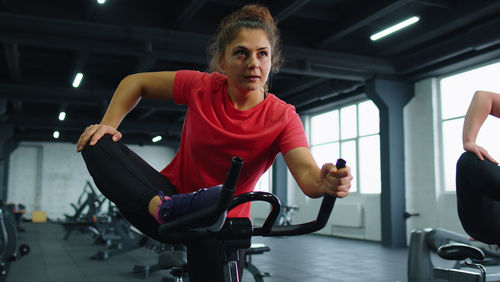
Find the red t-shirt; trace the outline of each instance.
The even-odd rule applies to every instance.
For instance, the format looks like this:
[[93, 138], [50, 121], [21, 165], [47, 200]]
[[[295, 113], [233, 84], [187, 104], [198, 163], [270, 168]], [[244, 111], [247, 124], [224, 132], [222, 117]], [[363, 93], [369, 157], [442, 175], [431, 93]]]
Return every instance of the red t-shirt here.
[[[178, 104], [187, 104], [188, 108], [186, 115], [181, 138], [179, 150], [170, 164], [161, 171], [176, 187], [179, 193], [189, 193], [205, 187], [215, 186], [223, 183], [233, 156], [237, 156], [243, 159], [244, 163], [237, 184], [235, 195], [253, 191], [254, 187], [262, 174], [271, 166], [279, 152], [283, 154], [296, 147], [308, 147], [302, 123], [293, 106], [286, 103], [272, 94], [268, 94], [264, 101], [249, 110], [243, 111], [234, 108], [227, 95], [227, 82], [226, 77], [218, 73], [205, 73], [194, 71], [178, 71], [175, 77], [173, 89], [174, 100]], [[235, 208], [229, 213], [228, 217], [250, 217], [250, 203]]]

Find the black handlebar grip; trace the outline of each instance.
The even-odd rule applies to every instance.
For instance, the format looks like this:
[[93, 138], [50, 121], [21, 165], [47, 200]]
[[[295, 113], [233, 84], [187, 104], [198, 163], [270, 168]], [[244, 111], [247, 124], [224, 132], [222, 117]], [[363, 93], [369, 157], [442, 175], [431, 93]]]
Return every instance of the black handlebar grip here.
[[345, 168], [346, 162], [344, 159], [340, 158], [339, 158], [336, 163], [337, 170], [338, 169]]
[[[331, 213], [337, 197], [332, 196], [328, 194], [325, 194], [318, 213], [316, 220], [306, 223], [296, 225], [284, 226], [274, 226], [270, 232], [265, 232], [265, 230], [259, 230], [259, 234], [255, 235], [270, 236], [288, 236], [301, 235], [310, 233], [315, 232], [323, 228], [327, 223]], [[345, 167], [346, 161], [342, 159], [338, 159], [336, 163], [337, 170]]]

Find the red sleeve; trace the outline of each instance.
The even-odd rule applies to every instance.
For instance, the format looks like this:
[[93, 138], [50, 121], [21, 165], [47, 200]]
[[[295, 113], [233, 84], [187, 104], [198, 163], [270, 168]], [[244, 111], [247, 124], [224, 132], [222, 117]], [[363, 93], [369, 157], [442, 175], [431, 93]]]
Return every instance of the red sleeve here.
[[308, 142], [305, 133], [303, 125], [298, 114], [294, 110], [290, 110], [288, 114], [288, 121], [285, 126], [283, 130], [278, 137], [279, 141], [279, 145], [280, 151], [283, 155], [292, 149], [299, 147], [304, 147], [309, 148]]
[[182, 71], [177, 71], [175, 76], [173, 88], [173, 94], [174, 100], [176, 104], [188, 104], [192, 88], [195, 84], [195, 82], [199, 81], [204, 74], [198, 71], [180, 70]]

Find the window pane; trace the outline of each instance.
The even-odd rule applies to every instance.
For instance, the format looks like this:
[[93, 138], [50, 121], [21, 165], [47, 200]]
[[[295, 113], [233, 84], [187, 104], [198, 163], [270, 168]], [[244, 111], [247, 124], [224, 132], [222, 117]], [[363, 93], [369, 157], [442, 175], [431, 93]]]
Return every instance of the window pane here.
[[375, 134], [379, 132], [379, 111], [376, 105], [372, 101], [368, 100], [368, 101], [360, 103], [358, 106], [359, 118], [359, 134], [360, 136], [372, 134]]
[[271, 167], [262, 175], [257, 183], [255, 189], [253, 190], [258, 191], [263, 191], [272, 193], [272, 167]]
[[312, 154], [319, 167], [321, 167], [325, 163], [335, 163], [336, 161], [339, 157], [339, 143], [337, 142], [333, 142], [335, 143], [331, 143], [323, 145], [313, 146], [311, 149]]
[[359, 189], [361, 193], [381, 193], [381, 184], [380, 161], [380, 143], [378, 134], [373, 136], [364, 137], [359, 139]]
[[341, 142], [341, 156], [345, 161], [346, 159], [347, 164], [351, 169], [351, 173], [354, 177], [351, 183], [351, 187], [350, 192], [356, 192], [357, 190], [357, 180], [356, 182], [357, 174], [356, 152], [356, 141], [349, 141], [345, 142]]
[[462, 142], [462, 131], [464, 119], [462, 118], [443, 122], [442, 126], [443, 138], [443, 150], [444, 172], [444, 179], [445, 191], [455, 191], [455, 186], [456, 164], [460, 155], [464, 152]]
[[338, 126], [339, 122], [339, 110], [333, 111], [311, 117], [311, 145], [321, 144], [328, 142], [337, 141], [339, 137], [339, 130]]
[[341, 130], [341, 139], [346, 139], [353, 138], [357, 136], [357, 122], [356, 105], [352, 105], [347, 107], [341, 108], [340, 112]]
[[487, 90], [496, 92], [500, 91], [500, 86], [497, 81], [500, 70], [500, 63], [494, 64], [472, 70], [445, 78], [440, 81], [441, 97], [441, 105], [442, 119], [447, 119], [461, 116], [465, 116], [468, 107], [475, 91], [478, 90]]
[[500, 136], [500, 119], [492, 116], [489, 116], [485, 121], [480, 130], [477, 138], [476, 143], [486, 149], [488, 152], [495, 160], [500, 161], [500, 148], [499, 144]]

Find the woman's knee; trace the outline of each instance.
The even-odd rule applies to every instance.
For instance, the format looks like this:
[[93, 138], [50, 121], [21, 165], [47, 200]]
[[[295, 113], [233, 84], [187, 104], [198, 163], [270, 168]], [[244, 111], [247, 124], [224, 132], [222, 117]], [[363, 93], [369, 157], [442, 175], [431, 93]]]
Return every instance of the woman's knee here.
[[104, 151], [106, 152], [110, 151], [111, 147], [116, 147], [117, 143], [112, 140], [112, 136], [110, 135], [104, 135], [98, 140], [96, 144], [92, 145], [87, 144], [83, 150], [82, 151], [82, 155], [86, 162], [89, 159], [96, 157], [102, 156], [102, 152]]

